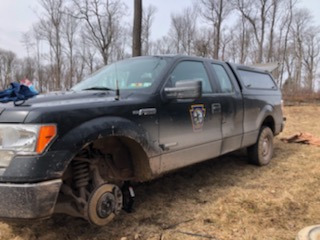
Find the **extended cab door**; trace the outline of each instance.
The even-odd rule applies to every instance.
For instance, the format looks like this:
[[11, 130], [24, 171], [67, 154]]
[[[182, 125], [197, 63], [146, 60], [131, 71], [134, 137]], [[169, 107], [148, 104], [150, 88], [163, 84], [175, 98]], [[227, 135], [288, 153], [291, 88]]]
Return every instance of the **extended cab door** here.
[[208, 63], [215, 82], [218, 86], [218, 88], [215, 94], [219, 99], [221, 105], [222, 127], [222, 139], [221, 154], [227, 153], [240, 148], [242, 143], [243, 133], [243, 120], [244, 116], [243, 103], [243, 99], [240, 88], [236, 79], [233, 74], [228, 65], [222, 62], [217, 61], [213, 61]]
[[162, 91], [166, 88], [176, 86], [177, 82], [186, 80], [195, 81], [200, 80], [202, 83], [202, 96], [197, 99], [164, 99], [160, 105], [159, 110], [159, 139], [160, 145], [164, 151], [161, 160], [161, 171], [167, 171], [181, 167], [220, 155], [222, 130], [221, 127], [221, 104], [219, 99], [213, 92], [213, 87], [208, 74], [208, 70], [202, 61], [181, 60], [174, 66], [169, 75]]

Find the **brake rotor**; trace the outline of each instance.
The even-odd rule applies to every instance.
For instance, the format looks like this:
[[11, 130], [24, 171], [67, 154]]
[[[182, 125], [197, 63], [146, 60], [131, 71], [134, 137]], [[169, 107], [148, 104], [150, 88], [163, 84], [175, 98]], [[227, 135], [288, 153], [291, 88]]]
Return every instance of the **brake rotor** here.
[[115, 185], [109, 184], [103, 184], [98, 187], [92, 192], [88, 201], [88, 206], [87, 211], [88, 219], [93, 225], [103, 226], [109, 223], [115, 216], [119, 214], [123, 206], [122, 193], [119, 187]]

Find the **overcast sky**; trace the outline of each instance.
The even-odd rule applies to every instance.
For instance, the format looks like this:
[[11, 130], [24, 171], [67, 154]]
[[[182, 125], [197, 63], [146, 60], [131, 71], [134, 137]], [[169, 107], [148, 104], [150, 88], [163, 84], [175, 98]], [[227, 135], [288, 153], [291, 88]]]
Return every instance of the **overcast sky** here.
[[[37, 22], [38, 17], [36, 12], [40, 12], [38, 4], [38, 0], [0, 0], [0, 48], [13, 51], [20, 57], [26, 56], [26, 52], [21, 42], [22, 36], [21, 38], [22, 33], [28, 31], [31, 27], [33, 23]], [[156, 6], [158, 10], [155, 16], [152, 32], [152, 37], [157, 38], [167, 34], [170, 24], [170, 16], [172, 12], [179, 12], [185, 7], [191, 4], [193, 0], [143, 0], [144, 5], [148, 5], [151, 3]], [[320, 25], [320, 16], [318, 12], [320, 11], [320, 0], [300, 0], [300, 7], [304, 7], [309, 8], [314, 17], [316, 25]], [[133, 0], [126, 0], [124, 2], [129, 6], [131, 14], [132, 12]]]

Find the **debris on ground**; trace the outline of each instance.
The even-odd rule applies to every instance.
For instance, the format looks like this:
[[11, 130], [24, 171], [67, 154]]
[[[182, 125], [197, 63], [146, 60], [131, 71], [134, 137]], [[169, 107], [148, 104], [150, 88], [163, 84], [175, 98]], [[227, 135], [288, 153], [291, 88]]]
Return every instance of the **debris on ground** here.
[[287, 137], [281, 138], [281, 141], [288, 143], [299, 143], [303, 144], [314, 145], [320, 147], [320, 138], [315, 137], [310, 133], [304, 132], [306, 133], [300, 132], [299, 132]]

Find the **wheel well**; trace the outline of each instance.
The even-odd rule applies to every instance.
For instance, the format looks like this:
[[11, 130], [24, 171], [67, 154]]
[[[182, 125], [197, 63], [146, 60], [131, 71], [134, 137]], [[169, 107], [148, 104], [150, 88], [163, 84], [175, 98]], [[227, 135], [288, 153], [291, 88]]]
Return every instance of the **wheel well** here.
[[112, 136], [97, 139], [84, 145], [71, 161], [63, 176], [63, 181], [55, 209], [55, 212], [64, 213], [77, 217], [82, 217], [97, 225], [104, 225], [112, 219], [123, 208], [130, 212], [132, 205], [133, 198], [127, 185], [129, 181], [145, 180], [151, 173], [148, 158], [142, 147], [138, 143], [131, 139], [124, 137], [116, 137]]
[[151, 171], [148, 158], [146, 153], [139, 143], [130, 138], [118, 136], [114, 136], [110, 137], [107, 137], [95, 140], [92, 144], [93, 148], [97, 149], [103, 154], [110, 157], [109, 163], [113, 166], [108, 165], [113, 168], [113, 178], [121, 180], [140, 180], [149, 179], [151, 175]]
[[266, 126], [270, 128], [274, 134], [275, 130], [275, 123], [273, 117], [269, 116], [263, 121], [262, 126]]

